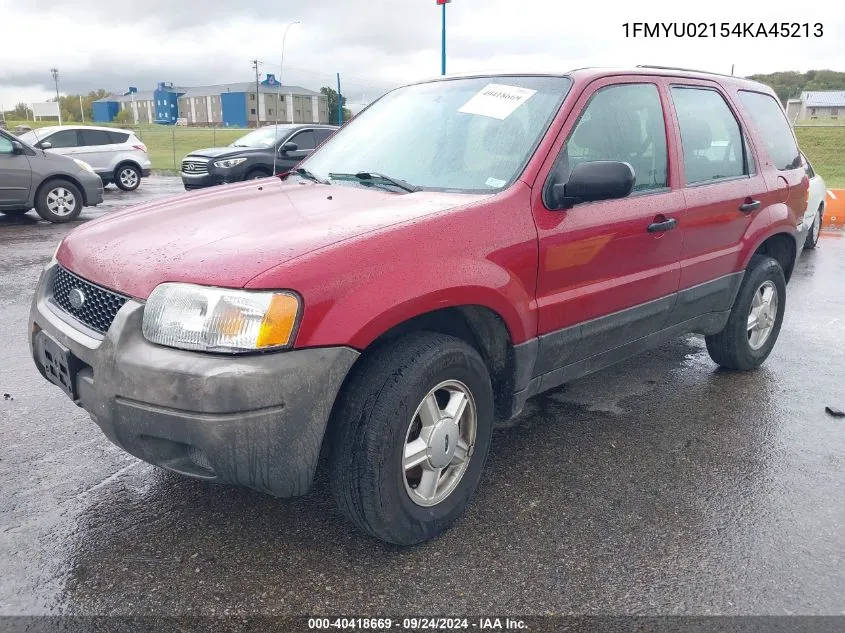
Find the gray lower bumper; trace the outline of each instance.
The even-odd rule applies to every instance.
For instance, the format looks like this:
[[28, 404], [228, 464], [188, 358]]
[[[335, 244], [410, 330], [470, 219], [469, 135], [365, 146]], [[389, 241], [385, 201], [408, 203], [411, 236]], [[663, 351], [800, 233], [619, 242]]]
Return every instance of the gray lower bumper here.
[[112, 442], [144, 461], [193, 477], [246, 486], [280, 497], [303, 495], [308, 490], [315, 471], [329, 414], [343, 380], [359, 354], [351, 348], [337, 347], [242, 356], [214, 355], [172, 349], [149, 343], [140, 332], [144, 305], [130, 300], [119, 311], [106, 336], [100, 337], [77, 322], [50, 301], [44, 282], [52, 275], [50, 268], [43, 274], [31, 309], [32, 339], [42, 330], [68, 348], [81, 365], [76, 377], [77, 405], [84, 407]]

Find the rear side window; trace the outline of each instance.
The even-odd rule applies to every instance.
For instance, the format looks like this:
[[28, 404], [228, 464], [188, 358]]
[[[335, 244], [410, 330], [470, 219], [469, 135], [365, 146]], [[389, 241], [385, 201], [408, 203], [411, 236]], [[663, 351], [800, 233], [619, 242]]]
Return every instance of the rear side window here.
[[315, 142], [315, 136], [313, 130], [308, 130], [299, 133], [292, 137], [289, 142], [297, 143], [298, 150], [312, 150], [316, 147]]
[[692, 184], [742, 176], [748, 173], [745, 146], [738, 122], [720, 94], [714, 90], [697, 88], [673, 87], [671, 92], [678, 118], [682, 142], [686, 183]]
[[771, 95], [749, 91], [739, 91], [740, 98], [754, 123], [757, 127], [768, 152], [776, 168], [780, 170], [787, 170], [801, 167], [801, 161], [800, 154], [790, 127], [785, 115], [779, 103]]
[[581, 162], [609, 160], [627, 162], [632, 166], [636, 177], [634, 191], [644, 191], [667, 187], [667, 146], [663, 110], [656, 85], [645, 84], [623, 84], [606, 87], [599, 90], [592, 96], [562, 151], [554, 176], [556, 183], [565, 183], [574, 167]]
[[108, 132], [101, 130], [80, 130], [81, 142], [81, 146], [97, 146], [110, 144], [110, 141]]
[[129, 135], [128, 133], [125, 133], [109, 131], [107, 132], [110, 144], [121, 144], [127, 142]]
[[49, 142], [52, 148], [70, 148], [78, 146], [77, 130], [62, 130], [51, 135], [45, 139], [42, 139], [42, 142]]
[[815, 174], [812, 166], [806, 156], [802, 154], [803, 164], [804, 164], [805, 172], [810, 179], [814, 178]]

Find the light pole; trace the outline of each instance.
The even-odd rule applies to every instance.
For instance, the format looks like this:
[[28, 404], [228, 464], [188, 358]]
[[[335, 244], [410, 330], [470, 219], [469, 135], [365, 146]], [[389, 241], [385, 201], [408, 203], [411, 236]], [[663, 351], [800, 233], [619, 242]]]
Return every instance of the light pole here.
[[52, 68], [51, 73], [54, 80], [56, 91], [56, 99], [58, 111], [58, 120], [60, 126], [62, 124], [61, 117], [61, 108], [59, 94], [58, 86], [59, 72], [57, 68]]
[[[278, 140], [279, 111], [281, 107], [281, 94], [284, 59], [285, 47], [286, 39], [289, 29], [296, 24], [302, 24], [299, 19], [288, 24], [283, 32], [280, 68], [278, 83], [276, 109], [276, 119], [275, 140]], [[274, 152], [273, 171], [273, 175], [276, 176], [276, 158], [278, 154], [278, 149]]]
[[437, 5], [442, 6], [442, 21], [441, 44], [441, 75], [446, 75], [446, 5], [452, 1], [450, 0], [436, 0]]

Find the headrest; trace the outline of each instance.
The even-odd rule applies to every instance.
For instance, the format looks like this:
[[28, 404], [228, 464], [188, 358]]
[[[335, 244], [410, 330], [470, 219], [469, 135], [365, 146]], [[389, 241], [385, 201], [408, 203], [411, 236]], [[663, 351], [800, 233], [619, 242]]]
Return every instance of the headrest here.
[[712, 136], [710, 126], [705, 122], [698, 119], [690, 119], [681, 124], [682, 141], [685, 148], [691, 150], [703, 150], [710, 149], [712, 142]]

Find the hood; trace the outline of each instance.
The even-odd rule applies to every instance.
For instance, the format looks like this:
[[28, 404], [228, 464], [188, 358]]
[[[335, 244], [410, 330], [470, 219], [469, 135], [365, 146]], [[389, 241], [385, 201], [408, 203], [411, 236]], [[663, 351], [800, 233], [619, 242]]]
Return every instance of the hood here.
[[248, 147], [235, 147], [227, 146], [225, 147], [207, 148], [193, 151], [185, 157], [187, 158], [191, 156], [209, 158], [217, 158], [232, 155], [239, 155], [257, 153], [272, 153], [273, 147], [262, 148]]
[[57, 258], [62, 265], [81, 277], [105, 287], [141, 299], [146, 299], [157, 285], [167, 280], [235, 288], [242, 287], [255, 277], [270, 268], [310, 252], [372, 231], [441, 212], [482, 199], [485, 195], [425, 192], [402, 194], [354, 186], [287, 183], [274, 178], [216, 187], [163, 200], [102, 217], [79, 227], [67, 236], [58, 251]]

